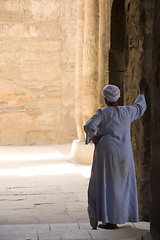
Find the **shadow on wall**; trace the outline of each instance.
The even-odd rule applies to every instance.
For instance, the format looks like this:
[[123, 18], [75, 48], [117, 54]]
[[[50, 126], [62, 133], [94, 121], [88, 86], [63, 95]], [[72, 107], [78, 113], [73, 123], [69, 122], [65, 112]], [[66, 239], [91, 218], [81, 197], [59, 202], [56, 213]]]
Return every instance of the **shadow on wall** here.
[[123, 0], [121, 1], [113, 1], [112, 9], [111, 14], [111, 46], [109, 56], [109, 83], [117, 85], [121, 90], [121, 93], [120, 104], [123, 105], [123, 83], [125, 76], [128, 63], [128, 48], [127, 44], [128, 42], [126, 38], [126, 26], [125, 1]]

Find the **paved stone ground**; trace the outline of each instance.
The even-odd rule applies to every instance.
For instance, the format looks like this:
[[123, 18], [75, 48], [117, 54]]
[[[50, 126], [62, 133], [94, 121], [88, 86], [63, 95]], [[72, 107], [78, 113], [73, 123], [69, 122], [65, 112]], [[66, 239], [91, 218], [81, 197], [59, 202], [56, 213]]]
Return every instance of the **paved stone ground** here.
[[149, 223], [142, 222], [137, 224], [128, 223], [120, 226], [119, 230], [92, 230], [89, 225], [87, 211], [87, 189], [91, 166], [73, 164], [69, 158], [71, 145], [62, 146], [40, 147], [0, 147], [0, 180], [1, 184], [0, 191], [0, 240], [49, 240], [53, 239], [77, 240], [81, 239], [85, 240], [112, 239], [121, 239], [130, 240], [141, 239], [141, 235], [149, 230]]

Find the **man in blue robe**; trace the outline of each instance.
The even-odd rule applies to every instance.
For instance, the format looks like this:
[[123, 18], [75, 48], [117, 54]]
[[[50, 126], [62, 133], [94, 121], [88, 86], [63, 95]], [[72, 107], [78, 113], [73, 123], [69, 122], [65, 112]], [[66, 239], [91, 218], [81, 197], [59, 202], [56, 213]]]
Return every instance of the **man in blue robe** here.
[[[97, 110], [97, 111], [87, 122], [84, 126], [84, 129], [86, 133], [86, 145], [92, 140], [95, 144], [95, 147], [92, 168], [88, 191], [88, 212], [91, 226], [95, 229], [98, 227], [106, 229], [116, 229], [118, 228], [117, 224], [122, 224], [128, 222], [139, 222], [138, 209], [137, 192], [135, 171], [133, 154], [131, 142], [130, 129], [131, 122], [141, 117], [146, 109], [146, 104], [144, 94], [148, 83], [144, 77], [140, 82], [140, 93], [133, 106], [119, 106], [117, 101], [120, 96], [120, 89], [114, 85], [108, 85], [104, 87], [102, 93], [108, 106]], [[98, 221], [102, 221], [102, 224], [98, 225]]]

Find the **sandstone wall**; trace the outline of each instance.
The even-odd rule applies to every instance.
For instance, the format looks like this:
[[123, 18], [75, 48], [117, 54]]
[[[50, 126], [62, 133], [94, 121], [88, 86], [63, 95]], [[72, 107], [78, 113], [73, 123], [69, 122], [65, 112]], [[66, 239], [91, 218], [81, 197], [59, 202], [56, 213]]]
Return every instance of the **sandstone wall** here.
[[76, 130], [74, 116], [75, 52], [76, 32], [76, 0], [63, 0], [59, 1], [55, 0], [13, 0], [0, 0], [0, 87], [1, 91], [0, 98], [0, 145], [35, 145], [71, 142], [76, 136]]

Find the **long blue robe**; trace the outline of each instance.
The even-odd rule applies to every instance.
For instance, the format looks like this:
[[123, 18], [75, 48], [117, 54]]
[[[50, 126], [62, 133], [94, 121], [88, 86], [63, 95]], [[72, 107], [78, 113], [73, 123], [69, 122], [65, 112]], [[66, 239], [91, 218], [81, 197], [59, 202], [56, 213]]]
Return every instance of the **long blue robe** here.
[[98, 135], [102, 136], [99, 141], [95, 146], [91, 175], [88, 190], [88, 213], [90, 218], [93, 218], [104, 223], [122, 224], [126, 222], [139, 222], [136, 180], [134, 162], [130, 133], [130, 126], [131, 122], [141, 117], [146, 109], [146, 104], [144, 95], [140, 94], [136, 100], [133, 106], [111, 106], [98, 109], [96, 113], [90, 118], [84, 126], [84, 129], [86, 133], [86, 145], [93, 139], [94, 135]]

